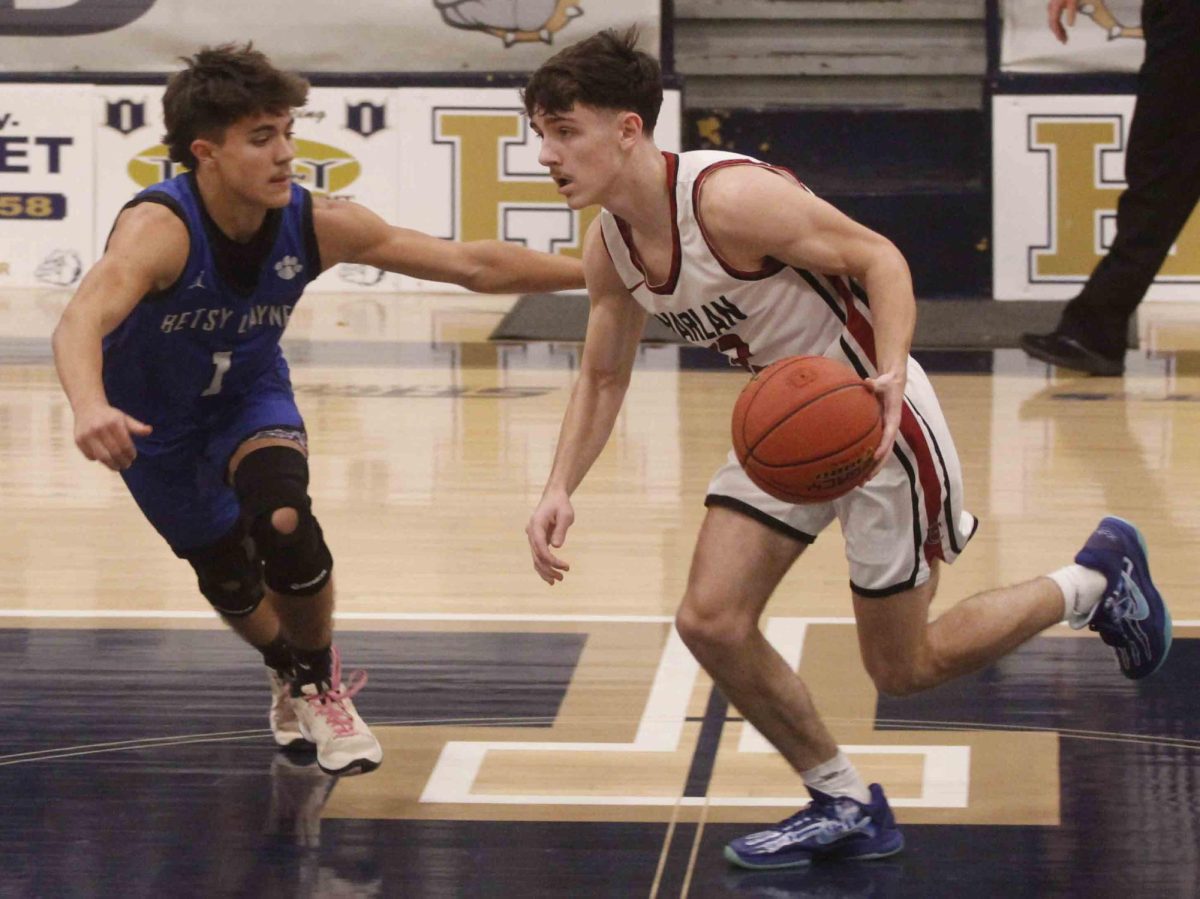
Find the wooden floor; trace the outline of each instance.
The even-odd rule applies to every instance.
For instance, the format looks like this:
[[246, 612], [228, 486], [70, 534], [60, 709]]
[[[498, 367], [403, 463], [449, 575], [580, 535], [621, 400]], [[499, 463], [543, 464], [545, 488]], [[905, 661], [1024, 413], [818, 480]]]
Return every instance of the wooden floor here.
[[[153, 895], [175, 871], [202, 894], [440, 896], [965, 895], [1120, 895], [1193, 896], [1200, 872], [1195, 806], [1200, 759], [1195, 682], [1200, 673], [1200, 464], [1200, 315], [1182, 306], [1148, 306], [1125, 379], [1078, 379], [1011, 352], [921, 354], [954, 431], [979, 532], [961, 559], [943, 572], [935, 613], [970, 593], [1044, 573], [1069, 562], [1100, 516], [1114, 513], [1138, 523], [1177, 624], [1173, 657], [1153, 681], [1130, 685], [1096, 637], [1055, 628], [979, 676], [910, 700], [879, 699], [858, 662], [842, 547], [835, 526], [807, 553], [769, 606], [765, 632], [809, 681], [836, 734], [866, 776], [886, 783], [910, 849], [889, 862], [776, 875], [734, 873], [719, 856], [723, 840], [803, 805], [800, 781], [716, 693], [669, 626], [684, 583], [707, 482], [729, 448], [728, 413], [744, 379], [676, 346], [646, 346], [611, 443], [576, 496], [567, 581], [550, 589], [533, 574], [522, 528], [544, 484], [579, 355], [578, 344], [491, 344], [486, 339], [510, 300], [456, 296], [308, 296], [293, 318], [285, 345], [310, 436], [313, 503], [337, 562], [339, 639], [348, 662], [371, 672], [358, 706], [384, 743], [384, 767], [365, 778], [327, 779], [306, 760], [274, 754], [265, 726], [266, 685], [251, 653], [225, 632], [196, 591], [193, 576], [146, 524], [117, 476], [83, 459], [73, 447], [71, 414], [54, 376], [47, 338], [68, 296], [57, 292], [0, 292], [0, 660], [10, 684], [0, 704], [0, 788], [16, 801], [0, 834], [0, 895]], [[49, 802], [73, 803], [68, 842]], [[133, 867], [105, 862], [110, 850], [136, 858]]]

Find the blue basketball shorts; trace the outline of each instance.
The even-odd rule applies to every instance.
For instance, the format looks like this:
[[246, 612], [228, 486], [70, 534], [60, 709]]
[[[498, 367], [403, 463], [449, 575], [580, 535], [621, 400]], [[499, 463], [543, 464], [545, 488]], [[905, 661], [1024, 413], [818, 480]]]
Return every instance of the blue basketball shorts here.
[[301, 446], [304, 442], [304, 424], [286, 377], [269, 377], [244, 396], [224, 398], [186, 423], [168, 425], [135, 442], [138, 454], [132, 466], [121, 473], [127, 486], [144, 515], [180, 558], [225, 536], [233, 529], [240, 515], [239, 502], [227, 478], [229, 460], [242, 443], [261, 432], [274, 430], [295, 433]]

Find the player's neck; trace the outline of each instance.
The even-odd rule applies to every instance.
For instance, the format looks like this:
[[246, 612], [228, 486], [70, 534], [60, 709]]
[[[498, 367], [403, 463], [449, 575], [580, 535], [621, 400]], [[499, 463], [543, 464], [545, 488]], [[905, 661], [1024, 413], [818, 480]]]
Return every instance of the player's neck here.
[[652, 238], [660, 232], [669, 233], [671, 228], [671, 186], [667, 184], [667, 163], [660, 150], [648, 140], [634, 151], [611, 194], [603, 203], [604, 207], [630, 225], [635, 232]]
[[220, 230], [233, 241], [243, 243], [250, 241], [261, 228], [268, 209], [260, 204], [247, 202], [223, 186], [202, 168], [196, 178], [203, 204], [208, 214]]

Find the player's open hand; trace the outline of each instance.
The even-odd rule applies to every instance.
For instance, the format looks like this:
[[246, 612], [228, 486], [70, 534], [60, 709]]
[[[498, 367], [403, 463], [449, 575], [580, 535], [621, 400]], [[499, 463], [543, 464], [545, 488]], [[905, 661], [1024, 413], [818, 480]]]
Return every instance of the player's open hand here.
[[898, 372], [890, 371], [873, 378], [867, 378], [866, 382], [874, 392], [882, 407], [883, 421], [883, 430], [880, 443], [874, 455], [874, 467], [864, 483], [874, 478], [882, 468], [891, 454], [899, 427], [902, 413], [907, 372], [903, 369]]
[[75, 443], [86, 459], [100, 462], [114, 471], [124, 470], [131, 466], [137, 454], [132, 437], [151, 434], [152, 427], [111, 406], [104, 404], [89, 407], [77, 412], [75, 422]]
[[1050, 30], [1061, 43], [1066, 44], [1068, 40], [1068, 35], [1063, 25], [1062, 18], [1064, 11], [1066, 12], [1066, 24], [1069, 28], [1074, 26], [1076, 19], [1078, 7], [1078, 0], [1049, 0], [1047, 11], [1047, 19]]
[[563, 572], [569, 571], [569, 564], [557, 557], [552, 550], [562, 547], [568, 529], [574, 521], [574, 511], [567, 494], [562, 491], [550, 491], [545, 494], [532, 514], [526, 529], [534, 567], [539, 576], [551, 586], [563, 579]]

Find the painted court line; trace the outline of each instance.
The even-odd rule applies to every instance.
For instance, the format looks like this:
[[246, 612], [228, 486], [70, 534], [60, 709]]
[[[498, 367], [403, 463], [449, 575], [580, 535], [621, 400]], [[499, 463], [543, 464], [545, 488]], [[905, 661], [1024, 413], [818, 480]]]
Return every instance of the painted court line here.
[[[555, 615], [492, 613], [388, 613], [336, 612], [334, 618], [339, 621], [458, 621], [601, 623], [672, 623], [675, 616], [565, 614]], [[119, 620], [123, 619], [142, 620], [209, 620], [219, 623], [220, 619], [215, 613], [201, 610], [153, 610], [149, 611], [69, 609], [0, 609], [0, 618]], [[805, 619], [809, 621], [827, 621], [831, 623], [850, 623], [852, 618], [825, 619]]]
[[[672, 623], [675, 617], [670, 615], [537, 614], [509, 613], [335, 612], [334, 619], [340, 621], [470, 621], [574, 623]], [[143, 611], [107, 609], [0, 609], [0, 618], [61, 619], [128, 619], [207, 620], [220, 623], [219, 617], [213, 612], [202, 610], [149, 610]], [[792, 622], [791, 627], [813, 624], [853, 624], [856, 620], [851, 616], [771, 616], [766, 619]], [[1177, 619], [1172, 623], [1177, 627], [1200, 627], [1200, 619]]]

